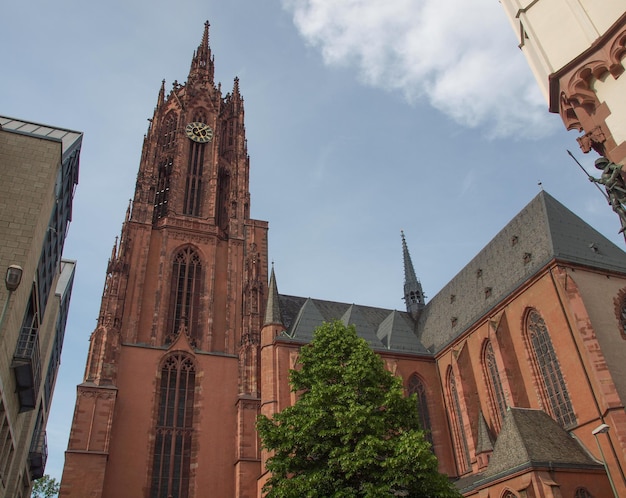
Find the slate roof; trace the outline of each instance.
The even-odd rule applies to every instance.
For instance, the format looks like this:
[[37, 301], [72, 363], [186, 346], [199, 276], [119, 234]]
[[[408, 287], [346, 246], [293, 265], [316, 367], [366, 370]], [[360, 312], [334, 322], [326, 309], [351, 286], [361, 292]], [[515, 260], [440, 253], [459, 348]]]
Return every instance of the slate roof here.
[[429, 301], [420, 316], [418, 326], [418, 333], [423, 345], [433, 352], [437, 352], [462, 333], [490, 309], [553, 259], [622, 273], [626, 273], [626, 253], [543, 190], [488, 243], [440, 292]]
[[312, 341], [314, 329], [324, 322], [340, 320], [347, 325], [355, 324], [358, 335], [366, 340], [374, 350], [385, 350], [404, 351], [421, 354], [430, 354], [419, 341], [415, 333], [415, 324], [408, 313], [399, 311], [358, 305], [285, 295], [279, 295], [280, 306], [283, 322], [286, 328], [285, 337], [305, 343]]
[[276, 301], [279, 303], [280, 315], [287, 330], [286, 336], [296, 341], [311, 342], [313, 330], [324, 321], [341, 320], [347, 324], [355, 324], [359, 335], [367, 340], [373, 349], [404, 351], [423, 354], [435, 354], [461, 334], [500, 301], [553, 260], [587, 266], [626, 274], [626, 253], [543, 190], [519, 213], [423, 308], [416, 324], [409, 313], [372, 307], [285, 295], [279, 295], [278, 300], [272, 299], [272, 316], [276, 316]]
[[486, 485], [511, 473], [526, 469], [546, 467], [568, 469], [592, 469], [603, 468], [602, 464], [593, 459], [580, 443], [566, 432], [562, 427], [547, 414], [540, 410], [524, 408], [508, 408], [501, 431], [495, 443], [488, 467], [484, 472], [464, 477], [455, 481], [455, 486], [463, 493]]
[[587, 466], [593, 467], [602, 465], [593, 459], [577, 440], [572, 437], [555, 421], [546, 413], [540, 410], [523, 408], [509, 408], [503, 422], [503, 426], [495, 444], [489, 465], [484, 473], [487, 478], [527, 464], [538, 466], [549, 463], [554, 466], [572, 467]]

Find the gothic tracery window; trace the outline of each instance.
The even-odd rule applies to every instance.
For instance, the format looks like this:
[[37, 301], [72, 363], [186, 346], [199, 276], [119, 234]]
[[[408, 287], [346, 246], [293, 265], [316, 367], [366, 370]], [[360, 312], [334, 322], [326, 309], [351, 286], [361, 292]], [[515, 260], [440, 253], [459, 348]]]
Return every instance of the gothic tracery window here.
[[[203, 175], [205, 152], [212, 142], [200, 143], [193, 141], [189, 141], [189, 155], [185, 185], [185, 191], [183, 207], [183, 214], [188, 215], [197, 216], [201, 216], [201, 203], [203, 183]], [[203, 114], [195, 114], [193, 121], [200, 122], [205, 122], [206, 120]]]
[[626, 339], [626, 295], [621, 301], [619, 317], [620, 319], [620, 330], [622, 337], [622, 338]]
[[528, 312], [526, 328], [536, 367], [536, 376], [541, 381], [544, 392], [542, 396], [550, 414], [562, 427], [567, 428], [576, 423], [576, 419], [573, 410], [570, 399], [554, 348], [546, 325], [540, 314], [536, 310], [532, 309]]
[[185, 326], [190, 338], [195, 339], [199, 338], [201, 334], [199, 317], [202, 280], [202, 267], [199, 255], [193, 248], [188, 246], [180, 250], [175, 256], [172, 268], [170, 299], [167, 333], [171, 339], [181, 330], [181, 326]]
[[195, 366], [191, 357], [180, 353], [169, 356], [162, 365], [157, 408], [150, 498], [188, 497], [191, 465], [191, 450], [193, 431], [193, 414], [195, 383]]
[[154, 201], [153, 222], [155, 222], [167, 214], [167, 205], [169, 196], [170, 184], [170, 176], [172, 171], [173, 161], [172, 157], [167, 157], [159, 163], [157, 175], [157, 184]]
[[583, 487], [580, 487], [576, 489], [575, 493], [574, 498], [594, 498], [591, 494], [587, 489]]
[[463, 427], [461, 406], [454, 373], [451, 366], [449, 367], [447, 377], [448, 402], [449, 402], [454, 445], [459, 474], [463, 474], [469, 470], [469, 450]]
[[159, 138], [158, 137], [158, 142], [162, 149], [168, 149], [174, 146], [176, 137], [177, 117], [176, 113], [170, 113], [164, 118], [163, 124]]
[[228, 226], [228, 203], [230, 191], [230, 176], [229, 171], [224, 167], [219, 168], [218, 181], [217, 195], [216, 218], [216, 224], [223, 230], [227, 230]]
[[490, 341], [486, 341], [483, 351], [482, 361], [483, 365], [483, 371], [487, 384], [489, 397], [496, 425], [500, 427], [506, 411], [506, 403], [501, 380], [497, 365], [492, 343]]
[[417, 374], [413, 374], [409, 379], [408, 384], [408, 395], [416, 394], [417, 410], [421, 429], [425, 431], [425, 438], [433, 445], [431, 429], [430, 417], [427, 404], [426, 394], [426, 390], [425, 386]]

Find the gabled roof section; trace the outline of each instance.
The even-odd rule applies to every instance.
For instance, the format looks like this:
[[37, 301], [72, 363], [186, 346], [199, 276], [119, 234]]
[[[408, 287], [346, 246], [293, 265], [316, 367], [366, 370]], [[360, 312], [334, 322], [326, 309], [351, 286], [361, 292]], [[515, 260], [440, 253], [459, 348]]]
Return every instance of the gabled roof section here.
[[424, 308], [418, 320], [418, 334], [423, 344], [435, 353], [457, 337], [489, 310], [551, 261], [555, 260], [611, 271], [626, 273], [626, 253], [543, 190], [491, 240]]
[[619, 247], [609, 240], [554, 198], [543, 191], [538, 197], [543, 201], [554, 257], [560, 260], [613, 271], [626, 272], [626, 253]]
[[348, 326], [353, 325], [355, 326], [359, 336], [365, 339], [369, 343], [371, 347], [380, 347], [381, 343], [376, 335], [376, 331], [363, 315], [364, 314], [359, 306], [352, 304], [340, 319], [344, 325]]
[[[314, 329], [324, 322], [331, 322], [335, 320], [341, 320], [347, 324], [354, 324], [358, 335], [366, 340], [374, 350], [395, 350], [430, 355], [427, 349], [421, 345], [414, 331], [415, 323], [408, 313], [373, 307], [285, 295], [279, 295], [282, 320], [287, 330], [284, 337], [288, 336], [292, 339], [305, 342], [311, 341]], [[391, 334], [391, 341], [390, 346], [382, 343], [380, 336]]]
[[66, 129], [40, 124], [3, 116], [0, 116], [0, 130], [29, 135], [33, 137], [57, 141], [62, 143], [62, 161], [71, 156], [73, 152], [81, 147], [83, 133]]
[[487, 425], [484, 417], [482, 411], [479, 413], [478, 428], [478, 433], [476, 449], [476, 454], [484, 453], [486, 452], [493, 451], [493, 437]]
[[376, 332], [378, 340], [388, 349], [409, 351], [414, 352], [419, 351], [427, 354], [428, 350], [421, 345], [417, 339], [414, 329], [414, 322], [408, 320], [404, 314], [394, 310], [381, 322]]
[[503, 422], [503, 426], [495, 444], [494, 449], [489, 465], [484, 474], [486, 476], [493, 476], [527, 464], [537, 465], [550, 463], [559, 466], [600, 466], [578, 442], [573, 438], [555, 421], [547, 414], [540, 410], [521, 408], [509, 408]]
[[314, 330], [325, 320], [312, 300], [308, 298], [300, 309], [296, 318], [292, 325], [288, 329], [286, 333], [289, 337], [308, 342], [312, 340]]

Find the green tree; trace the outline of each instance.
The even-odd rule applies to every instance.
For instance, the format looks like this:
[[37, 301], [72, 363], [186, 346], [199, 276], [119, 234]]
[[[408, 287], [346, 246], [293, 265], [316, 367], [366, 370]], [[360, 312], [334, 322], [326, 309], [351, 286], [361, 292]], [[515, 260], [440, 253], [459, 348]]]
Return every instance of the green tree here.
[[57, 480], [47, 474], [42, 477], [34, 481], [32, 491], [31, 498], [52, 498], [57, 496], [60, 490], [60, 483], [56, 481]]
[[272, 453], [266, 464], [271, 475], [264, 488], [269, 498], [364, 497], [372, 498], [394, 496], [447, 498], [460, 496], [446, 476], [438, 473], [436, 459], [419, 425], [415, 399], [405, 397], [401, 381], [385, 369], [383, 362], [357, 334], [354, 326], [348, 327], [338, 321], [324, 324], [316, 330], [313, 341], [301, 349], [297, 369], [290, 372], [290, 388], [300, 396], [295, 404], [274, 415], [272, 419], [260, 415], [257, 424], [263, 447]]

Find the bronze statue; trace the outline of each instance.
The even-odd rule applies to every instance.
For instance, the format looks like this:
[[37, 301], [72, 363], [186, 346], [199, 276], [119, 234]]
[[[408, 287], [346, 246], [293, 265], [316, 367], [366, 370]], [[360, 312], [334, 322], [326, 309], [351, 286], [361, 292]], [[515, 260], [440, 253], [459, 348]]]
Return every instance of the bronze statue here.
[[623, 178], [621, 166], [610, 161], [605, 157], [600, 157], [595, 162], [595, 167], [603, 171], [601, 177], [597, 179], [589, 175], [590, 181], [604, 185], [607, 195], [609, 203], [614, 211], [619, 215], [622, 227], [620, 233], [626, 232], [626, 183]]

